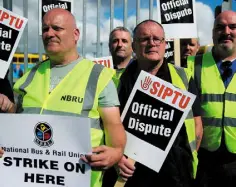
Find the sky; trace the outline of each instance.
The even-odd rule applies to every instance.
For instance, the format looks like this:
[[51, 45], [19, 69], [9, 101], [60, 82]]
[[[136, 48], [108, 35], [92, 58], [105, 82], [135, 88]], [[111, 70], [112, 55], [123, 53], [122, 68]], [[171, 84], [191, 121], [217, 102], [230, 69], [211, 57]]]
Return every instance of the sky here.
[[[77, 23], [77, 25], [80, 30], [81, 35], [80, 40], [78, 44], [78, 49], [81, 54], [82, 50], [82, 39], [86, 39], [86, 57], [94, 57], [96, 54], [97, 28], [97, 0], [87, 0], [86, 10], [87, 12], [86, 23], [86, 36], [83, 36], [82, 32], [83, 26], [83, 0], [74, 0], [74, 13]], [[222, 4], [223, 0], [195, 0], [195, 6], [197, 21], [198, 36], [200, 40], [200, 45], [204, 45], [212, 43], [212, 30], [214, 18], [214, 10], [216, 6]], [[31, 53], [44, 52], [42, 45], [41, 38], [38, 34], [38, 0], [28, 0], [28, 51]], [[101, 0], [100, 23], [101, 23], [100, 30], [100, 40], [102, 44], [102, 48], [97, 55], [100, 56], [109, 56], [108, 41], [110, 30], [110, 0]], [[127, 27], [132, 31], [136, 24], [136, 0], [127, 0], [128, 4], [128, 12]], [[114, 27], [119, 26], [123, 26], [123, 0], [115, 0], [114, 18]], [[140, 21], [144, 20], [149, 18], [149, 0], [140, 0]], [[13, 12], [23, 16], [23, 0], [12, 0], [13, 6]], [[157, 19], [157, 1], [153, 0], [153, 19]], [[20, 51], [24, 50], [23, 36], [18, 46]], [[232, 9], [236, 12], [236, 0], [233, 0], [233, 5]], [[0, 0], [0, 6], [3, 6], [3, 0]]]

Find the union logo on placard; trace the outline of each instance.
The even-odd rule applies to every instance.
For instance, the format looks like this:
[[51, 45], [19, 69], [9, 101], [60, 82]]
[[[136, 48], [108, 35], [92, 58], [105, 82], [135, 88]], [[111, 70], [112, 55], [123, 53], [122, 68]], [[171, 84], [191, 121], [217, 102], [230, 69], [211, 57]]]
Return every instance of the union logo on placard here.
[[142, 79], [141, 82], [141, 88], [144, 90], [148, 90], [150, 85], [151, 85], [152, 81], [151, 77], [150, 76], [146, 76], [144, 81], [144, 83]]
[[38, 146], [43, 147], [49, 147], [54, 144], [52, 137], [53, 139], [53, 131], [51, 126], [46, 122], [40, 122], [38, 123], [37, 123], [34, 129], [34, 133], [35, 137], [34, 141]]

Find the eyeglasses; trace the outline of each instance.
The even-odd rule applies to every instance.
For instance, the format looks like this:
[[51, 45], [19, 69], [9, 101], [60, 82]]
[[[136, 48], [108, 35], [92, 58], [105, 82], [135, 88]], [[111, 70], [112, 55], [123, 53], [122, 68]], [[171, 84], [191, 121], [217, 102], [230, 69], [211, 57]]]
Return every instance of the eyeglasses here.
[[140, 38], [135, 38], [135, 40], [143, 44], [147, 44], [151, 39], [155, 45], [159, 45], [165, 41], [165, 38], [161, 37], [162, 38], [158, 37], [144, 37]]
[[220, 67], [223, 71], [222, 76], [221, 74], [223, 81], [226, 81], [226, 79], [232, 76], [232, 68], [231, 70], [232, 62], [230, 61], [224, 61], [226, 62], [222, 62]]

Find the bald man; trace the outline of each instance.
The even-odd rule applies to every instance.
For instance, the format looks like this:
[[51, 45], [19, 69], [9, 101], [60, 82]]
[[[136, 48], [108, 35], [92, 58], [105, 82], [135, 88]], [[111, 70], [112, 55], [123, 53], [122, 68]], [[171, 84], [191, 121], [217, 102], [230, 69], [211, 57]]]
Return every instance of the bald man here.
[[[93, 147], [92, 151], [94, 154], [85, 157], [82, 159], [97, 170], [92, 172], [91, 181], [91, 187], [101, 187], [102, 170], [110, 167], [121, 159], [126, 140], [125, 132], [120, 117], [119, 108], [119, 102], [115, 85], [112, 80], [114, 71], [103, 66], [96, 64], [84, 58], [78, 53], [77, 46], [80, 34], [79, 30], [76, 26], [76, 22], [74, 16], [68, 11], [60, 8], [56, 8], [47, 12], [43, 18], [42, 33], [42, 37], [45, 50], [49, 58], [37, 65], [16, 82], [14, 89], [20, 96], [18, 105], [17, 112], [33, 114], [33, 113], [88, 117], [91, 118], [91, 143]], [[65, 101], [61, 99], [64, 95], [78, 98], [76, 102], [70, 101]], [[102, 145], [104, 141], [104, 134], [106, 138], [107, 145]]]
[[211, 52], [203, 54], [202, 56], [191, 57], [188, 61], [188, 65], [192, 70], [194, 74], [194, 78], [198, 86], [201, 97], [202, 118], [203, 120], [204, 130], [203, 137], [199, 151], [199, 164], [198, 177], [199, 186], [208, 186], [206, 187], [221, 186], [234, 187], [236, 183], [236, 114], [235, 110], [236, 106], [236, 79], [235, 75], [236, 69], [236, 12], [232, 11], [224, 11], [215, 18], [213, 30], [213, 38], [214, 46]]

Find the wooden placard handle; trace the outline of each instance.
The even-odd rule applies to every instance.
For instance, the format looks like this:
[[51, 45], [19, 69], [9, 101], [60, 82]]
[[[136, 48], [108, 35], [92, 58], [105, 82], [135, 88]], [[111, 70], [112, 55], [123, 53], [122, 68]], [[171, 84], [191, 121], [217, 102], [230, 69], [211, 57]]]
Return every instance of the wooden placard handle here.
[[180, 57], [180, 39], [174, 39], [174, 59], [175, 65], [180, 66], [181, 66]]
[[[125, 181], [120, 177], [119, 176], [114, 186], [115, 187], [124, 187], [126, 183], [126, 181]], [[135, 164], [135, 160], [134, 160], [130, 158], [127, 159], [134, 165]]]

